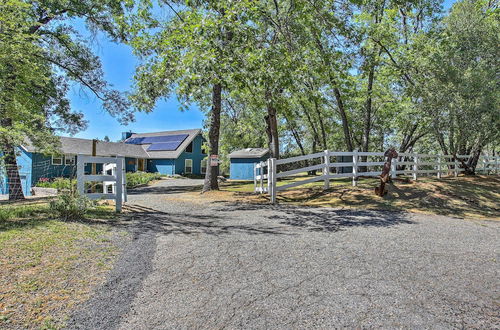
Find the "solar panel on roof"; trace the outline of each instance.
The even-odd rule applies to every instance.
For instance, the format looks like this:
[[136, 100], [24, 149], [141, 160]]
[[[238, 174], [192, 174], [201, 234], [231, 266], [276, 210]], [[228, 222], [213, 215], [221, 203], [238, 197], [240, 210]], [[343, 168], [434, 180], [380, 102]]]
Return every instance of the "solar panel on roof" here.
[[141, 144], [143, 139], [145, 139], [140, 137], [138, 138], [130, 138], [125, 141], [125, 143], [130, 144]]
[[183, 141], [176, 141], [174, 142], [164, 142], [151, 144], [148, 148], [147, 151], [174, 151], [179, 147], [182, 142]]
[[129, 138], [126, 142], [126, 143], [131, 144], [148, 144], [159, 143], [178, 142], [182, 143], [188, 136], [188, 134], [179, 134], [175, 135], [155, 136], [147, 137], [143, 137]]

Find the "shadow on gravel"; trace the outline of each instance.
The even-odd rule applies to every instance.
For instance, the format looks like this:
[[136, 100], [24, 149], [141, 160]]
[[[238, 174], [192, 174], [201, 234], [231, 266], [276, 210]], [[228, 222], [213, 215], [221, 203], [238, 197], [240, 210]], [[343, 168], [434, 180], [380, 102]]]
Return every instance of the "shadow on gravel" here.
[[407, 213], [390, 211], [364, 210], [352, 210], [317, 208], [308, 208], [284, 205], [239, 204], [228, 204], [223, 207], [218, 209], [219, 211], [230, 212], [253, 211], [261, 211], [264, 217], [270, 220], [279, 222], [280, 224], [304, 229], [311, 231], [318, 231], [333, 232], [345, 229], [351, 227], [388, 227], [403, 224], [412, 224], [415, 222], [408, 218]]
[[188, 235], [195, 234], [222, 235], [238, 232], [248, 234], [289, 235], [282, 226], [276, 227], [264, 225], [255, 225], [231, 224], [227, 222], [225, 217], [214, 215], [204, 215], [188, 213], [185, 212], [181, 213], [163, 212], [158, 210], [135, 204], [128, 204], [123, 208], [128, 212], [123, 214], [122, 219], [107, 221], [107, 224], [118, 227], [122, 227], [130, 231], [135, 235], [148, 234], [184, 234]]
[[166, 195], [183, 193], [192, 192], [201, 192], [202, 185], [181, 185], [163, 186], [158, 185], [154, 186], [141, 187], [134, 189], [129, 189], [127, 192], [128, 195], [136, 195], [151, 194], [155, 195], [162, 194], [162, 195], [166, 194]]

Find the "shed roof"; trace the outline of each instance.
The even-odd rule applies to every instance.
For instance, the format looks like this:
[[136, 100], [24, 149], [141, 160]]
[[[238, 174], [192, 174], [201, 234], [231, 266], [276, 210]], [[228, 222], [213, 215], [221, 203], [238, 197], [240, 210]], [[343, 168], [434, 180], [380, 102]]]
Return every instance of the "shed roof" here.
[[229, 158], [260, 158], [266, 156], [269, 152], [269, 150], [264, 148], [246, 148], [244, 149], [236, 150], [229, 154]]
[[[151, 144], [135, 145], [140, 147], [148, 154], [148, 158], [157, 159], [167, 158], [170, 159], [177, 159], [180, 155], [193, 140], [197, 136], [203, 131], [200, 129], [189, 129], [187, 130], [165, 131], [160, 132], [148, 133], [133, 133], [125, 142], [131, 139], [136, 138], [142, 137], [163, 136], [176, 135], [183, 134], [187, 134], [188, 136], [179, 146], [176, 150], [172, 151], [146, 151]], [[126, 145], [131, 145], [130, 143]]]

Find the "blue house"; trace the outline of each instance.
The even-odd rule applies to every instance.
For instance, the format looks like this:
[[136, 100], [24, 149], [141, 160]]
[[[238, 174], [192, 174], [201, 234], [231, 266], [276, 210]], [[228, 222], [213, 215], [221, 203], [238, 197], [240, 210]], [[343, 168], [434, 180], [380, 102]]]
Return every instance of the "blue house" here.
[[[204, 139], [200, 128], [190, 130], [169, 131], [139, 134], [128, 132], [122, 134], [123, 142], [111, 142], [97, 141], [96, 156], [125, 156], [126, 172], [144, 171], [151, 172], [158, 172], [166, 175], [185, 174], [202, 175], [206, 170], [206, 155], [203, 150]], [[37, 151], [36, 147], [28, 143], [17, 148], [17, 161], [23, 189], [26, 196], [31, 195], [31, 189], [41, 178], [71, 177], [76, 175], [77, 154], [92, 155], [92, 140], [66, 137], [60, 137], [59, 155], [46, 155]], [[5, 170], [0, 168], [0, 194], [8, 194], [8, 184]], [[90, 173], [90, 163], [86, 168], [86, 172]], [[98, 166], [96, 171], [100, 172], [103, 168]]]
[[254, 165], [269, 158], [269, 150], [261, 148], [247, 148], [232, 152], [229, 156], [230, 160], [230, 179], [235, 180], [254, 180]]
[[150, 133], [137, 133], [125, 132], [123, 137], [125, 144], [141, 146], [147, 154], [145, 168], [149, 172], [156, 172], [167, 175], [172, 175], [177, 174], [182, 175], [193, 174], [198, 175], [205, 174], [206, 170], [206, 159], [207, 155], [203, 149], [204, 138], [200, 129], [169, 131]]

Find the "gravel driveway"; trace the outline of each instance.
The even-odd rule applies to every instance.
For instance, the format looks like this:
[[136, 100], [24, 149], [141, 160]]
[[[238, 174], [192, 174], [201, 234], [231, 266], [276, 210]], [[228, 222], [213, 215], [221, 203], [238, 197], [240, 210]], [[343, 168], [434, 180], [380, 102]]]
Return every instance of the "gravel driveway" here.
[[201, 180], [164, 180], [153, 186], [134, 191], [129, 200], [136, 212], [133, 217], [115, 225], [128, 227], [135, 238], [119, 260], [104, 286], [83, 306], [75, 313], [69, 324], [70, 328], [132, 329], [193, 328], [328, 328], [337, 327], [440, 328], [492, 328], [500, 326], [499, 305], [498, 255], [500, 222], [461, 220], [446, 217], [387, 212], [302, 208], [286, 206], [212, 204], [177, 202], [167, 197], [174, 193], [198, 189]]

